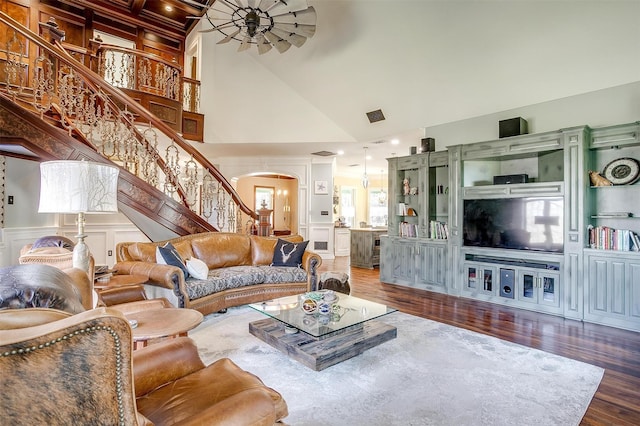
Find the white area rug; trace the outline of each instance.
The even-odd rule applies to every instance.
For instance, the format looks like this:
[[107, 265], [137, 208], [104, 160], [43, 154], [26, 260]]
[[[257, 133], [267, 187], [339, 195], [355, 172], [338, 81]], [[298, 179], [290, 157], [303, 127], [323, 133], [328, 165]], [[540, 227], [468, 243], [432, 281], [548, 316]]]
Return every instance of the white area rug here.
[[248, 333], [248, 323], [266, 317], [247, 307], [231, 308], [226, 314], [212, 314], [196, 329], [189, 334], [199, 346], [203, 360], [208, 364], [221, 357], [229, 357], [241, 367], [257, 375], [269, 386], [280, 392], [286, 400], [290, 414], [284, 421], [290, 425], [404, 425], [577, 425], [583, 416], [605, 372], [601, 368], [444, 324], [397, 312], [384, 317], [383, 322], [397, 326], [399, 336], [356, 357], [318, 372], [311, 370]]

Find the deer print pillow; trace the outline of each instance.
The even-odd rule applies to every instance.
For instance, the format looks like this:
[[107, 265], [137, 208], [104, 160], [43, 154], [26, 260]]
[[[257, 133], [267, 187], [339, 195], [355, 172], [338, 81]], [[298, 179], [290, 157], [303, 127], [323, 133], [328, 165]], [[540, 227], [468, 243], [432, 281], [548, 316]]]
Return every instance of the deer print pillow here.
[[309, 241], [306, 241], [294, 243], [279, 238], [274, 249], [274, 253], [271, 266], [281, 266], [300, 267], [302, 263], [302, 258]]

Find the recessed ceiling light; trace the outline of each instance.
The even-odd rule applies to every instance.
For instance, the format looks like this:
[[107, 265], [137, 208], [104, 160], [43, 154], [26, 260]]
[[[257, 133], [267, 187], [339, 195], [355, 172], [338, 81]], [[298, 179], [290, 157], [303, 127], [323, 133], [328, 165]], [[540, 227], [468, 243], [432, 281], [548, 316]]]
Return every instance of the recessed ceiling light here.
[[164, 7], [166, 11], [171, 12], [173, 11], [173, 7], [170, 5], [165, 5], [165, 7]]
[[338, 150], [337, 153], [339, 155], [344, 155], [344, 151], [342, 150]]
[[399, 144], [399, 140], [397, 139], [392, 139], [391, 142], [392, 145], [397, 145]]

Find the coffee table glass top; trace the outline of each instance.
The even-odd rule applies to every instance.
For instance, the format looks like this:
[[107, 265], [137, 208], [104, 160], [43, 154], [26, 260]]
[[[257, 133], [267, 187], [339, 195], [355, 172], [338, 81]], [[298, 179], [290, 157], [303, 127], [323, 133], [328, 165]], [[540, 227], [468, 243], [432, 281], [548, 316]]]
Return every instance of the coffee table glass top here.
[[309, 298], [309, 294], [316, 296], [323, 291], [293, 296], [288, 296], [260, 303], [250, 304], [250, 307], [265, 314], [270, 317], [280, 321], [286, 325], [302, 331], [316, 337], [322, 337], [343, 330], [396, 311], [397, 310], [388, 306], [347, 295], [335, 293], [336, 299], [331, 303], [327, 303], [330, 312], [326, 313], [327, 306], [321, 306], [325, 300], [319, 300], [315, 311], [307, 314], [302, 307]]

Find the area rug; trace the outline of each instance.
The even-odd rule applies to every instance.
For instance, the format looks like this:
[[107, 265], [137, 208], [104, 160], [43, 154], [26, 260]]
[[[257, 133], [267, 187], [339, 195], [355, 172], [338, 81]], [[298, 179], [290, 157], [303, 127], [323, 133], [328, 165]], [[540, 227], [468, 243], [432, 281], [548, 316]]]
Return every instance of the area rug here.
[[229, 357], [241, 367], [257, 375], [269, 386], [280, 392], [288, 404], [290, 414], [284, 421], [289, 425], [368, 425], [573, 425], [579, 424], [602, 378], [604, 370], [594, 366], [444, 324], [397, 312], [384, 317], [383, 321], [397, 327], [399, 337], [371, 349], [358, 356], [318, 372], [311, 370], [248, 333], [248, 323], [266, 317], [248, 307], [231, 308], [226, 314], [210, 314], [190, 335], [197, 343], [204, 361], [208, 364], [222, 357]]

